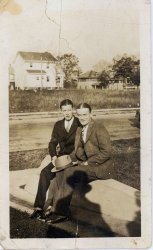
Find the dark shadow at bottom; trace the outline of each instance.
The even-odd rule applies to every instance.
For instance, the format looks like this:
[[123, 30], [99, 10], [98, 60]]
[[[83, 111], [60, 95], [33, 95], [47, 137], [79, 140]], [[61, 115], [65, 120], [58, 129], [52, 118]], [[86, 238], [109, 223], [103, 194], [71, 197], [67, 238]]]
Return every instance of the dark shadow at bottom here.
[[75, 236], [75, 234], [67, 232], [66, 230], [57, 228], [52, 226], [48, 226], [47, 237], [48, 238], [74, 238]]

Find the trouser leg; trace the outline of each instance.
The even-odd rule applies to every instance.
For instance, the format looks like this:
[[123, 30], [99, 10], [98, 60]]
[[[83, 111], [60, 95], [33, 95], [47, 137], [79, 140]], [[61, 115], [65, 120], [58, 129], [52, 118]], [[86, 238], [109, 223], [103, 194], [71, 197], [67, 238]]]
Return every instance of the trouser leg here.
[[54, 212], [54, 205], [53, 207], [54, 202], [54, 198], [55, 194], [57, 197], [58, 193], [58, 188], [56, 180], [56, 178], [53, 178], [50, 182], [50, 183], [48, 191], [48, 196], [44, 206], [44, 210], [46, 210], [50, 205], [52, 208], [52, 212]]
[[39, 179], [38, 187], [36, 197], [34, 204], [34, 207], [38, 207], [42, 209], [43, 209], [45, 202], [46, 198], [46, 194], [49, 186], [50, 184], [50, 180], [51, 180], [55, 177], [55, 173], [53, 173], [52, 174], [51, 169], [54, 167], [52, 163], [49, 164], [41, 171]]
[[68, 168], [63, 171], [57, 172], [56, 175], [56, 181], [55, 179], [57, 190], [54, 196], [54, 210], [59, 213], [65, 215], [69, 213], [70, 202], [71, 202], [72, 197], [76, 184], [80, 189], [81, 190], [85, 184], [97, 179], [94, 173], [92, 174], [87, 166], [78, 166], [74, 167]]

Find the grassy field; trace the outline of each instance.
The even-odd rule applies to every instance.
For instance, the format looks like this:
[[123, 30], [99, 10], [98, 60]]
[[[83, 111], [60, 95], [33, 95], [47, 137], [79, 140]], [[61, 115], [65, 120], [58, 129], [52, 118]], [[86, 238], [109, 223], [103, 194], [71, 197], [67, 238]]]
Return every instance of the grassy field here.
[[74, 103], [75, 107], [79, 102], [86, 102], [90, 104], [94, 109], [111, 108], [120, 108], [137, 107], [140, 103], [140, 91], [138, 90], [81, 90], [64, 90], [40, 91], [35, 93], [34, 91], [25, 91], [19, 90], [21, 91], [9, 91], [9, 113], [24, 112], [38, 112], [58, 110], [60, 101], [66, 98], [71, 99]]
[[[35, 220], [31, 220], [28, 214], [14, 209], [10, 207], [10, 232], [11, 238], [70, 238], [75, 237], [76, 227], [76, 222], [74, 221], [61, 222], [61, 223], [53, 225], [47, 225], [46, 223]], [[112, 141], [112, 152], [113, 160], [115, 164], [116, 174], [116, 180], [135, 188], [140, 189], [140, 139], [133, 139]], [[15, 170], [40, 167], [39, 166], [42, 160], [49, 151], [46, 149], [37, 149], [39, 150], [34, 150], [18, 152], [14, 152], [10, 153], [10, 171]], [[88, 236], [86, 230], [86, 226], [79, 226], [79, 235], [76, 237], [121, 237], [121, 235], [111, 235], [112, 232], [105, 232], [104, 230], [96, 231], [93, 230], [93, 226], [91, 228], [88, 228]]]

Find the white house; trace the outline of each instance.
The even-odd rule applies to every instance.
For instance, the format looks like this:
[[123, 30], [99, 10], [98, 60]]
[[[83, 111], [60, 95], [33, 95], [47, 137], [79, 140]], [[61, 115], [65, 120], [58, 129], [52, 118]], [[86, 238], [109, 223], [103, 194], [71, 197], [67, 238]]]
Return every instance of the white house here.
[[10, 63], [9, 68], [9, 88], [10, 90], [14, 90], [15, 88], [15, 76], [14, 69]]
[[27, 52], [19, 51], [16, 56], [15, 63], [14, 62], [15, 78], [15, 86], [18, 88], [22, 89], [39, 88], [43, 88], [54, 89], [59, 87], [63, 88], [63, 83], [60, 79], [60, 85], [56, 82], [57, 74], [56, 64], [57, 60], [51, 53], [46, 52], [42, 53], [36, 52]]

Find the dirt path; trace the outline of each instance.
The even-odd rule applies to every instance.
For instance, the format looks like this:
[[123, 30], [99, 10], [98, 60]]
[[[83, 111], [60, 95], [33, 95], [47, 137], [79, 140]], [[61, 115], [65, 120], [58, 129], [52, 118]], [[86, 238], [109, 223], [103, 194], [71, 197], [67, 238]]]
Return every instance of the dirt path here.
[[[47, 148], [50, 138], [54, 123], [60, 118], [56, 117], [52, 118], [35, 119], [17, 120], [10, 120], [10, 129], [9, 134], [10, 152], [35, 149], [42, 148]], [[111, 140], [135, 138], [140, 136], [140, 129], [135, 126], [134, 122], [135, 116], [135, 112], [129, 112], [131, 113], [115, 114], [97, 114], [92, 117], [95, 119], [100, 119], [109, 131], [111, 138]]]

